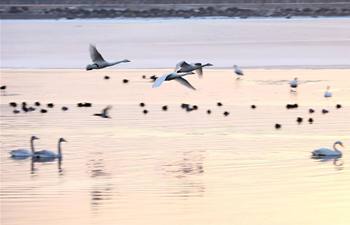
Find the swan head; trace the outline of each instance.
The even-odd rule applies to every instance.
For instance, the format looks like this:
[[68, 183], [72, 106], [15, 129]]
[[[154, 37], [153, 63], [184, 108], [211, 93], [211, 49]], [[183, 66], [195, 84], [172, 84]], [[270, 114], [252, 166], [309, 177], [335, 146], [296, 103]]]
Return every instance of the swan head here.
[[208, 66], [212, 66], [214, 65], [210, 63], [208, 63], [204, 65]]
[[341, 145], [339, 146], [344, 147], [343, 143], [341, 141], [337, 141], [333, 144], [336, 145]]
[[60, 138], [59, 141], [60, 142], [67, 142], [64, 138]]
[[123, 59], [125, 60], [122, 60], [122, 62], [127, 63], [127, 62], [131, 62], [131, 61], [127, 59]]
[[86, 70], [89, 70], [98, 69], [98, 66], [95, 64], [89, 64], [86, 66]]
[[35, 136], [32, 136], [31, 138], [32, 142], [34, 140], [38, 140], [39, 138]]
[[239, 66], [235, 65], [232, 67], [236, 68]]

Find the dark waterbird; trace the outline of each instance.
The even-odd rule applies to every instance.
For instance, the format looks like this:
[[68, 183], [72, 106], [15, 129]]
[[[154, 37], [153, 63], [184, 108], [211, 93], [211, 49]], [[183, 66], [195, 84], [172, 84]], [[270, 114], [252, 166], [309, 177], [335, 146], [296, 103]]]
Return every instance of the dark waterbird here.
[[138, 105], [141, 107], [144, 107], [145, 105], [146, 104], [142, 102]]
[[276, 123], [275, 125], [275, 129], [279, 129], [283, 126], [280, 124]]
[[313, 118], [309, 118], [308, 121], [311, 125], [314, 121]]
[[123, 79], [123, 83], [128, 83], [130, 81], [127, 79]]
[[49, 108], [53, 108], [54, 106], [54, 104], [52, 103], [48, 103], [47, 106]]
[[148, 112], [149, 111], [145, 109], [144, 111], [143, 109], [143, 114], [147, 114]]
[[223, 104], [221, 102], [217, 102], [217, 106], [221, 107]]
[[17, 103], [15, 102], [11, 102], [8, 104], [12, 107], [17, 107]]
[[105, 81], [106, 80], [110, 79], [110, 77], [108, 76], [104, 76]]
[[62, 111], [67, 111], [68, 109], [68, 107], [64, 106], [60, 109], [62, 109]]
[[310, 108], [309, 111], [310, 114], [314, 113], [316, 111], [314, 109]]
[[112, 118], [109, 116], [109, 112], [108, 114], [109, 110], [113, 107], [112, 106], [108, 106], [104, 108], [101, 113], [96, 113], [92, 115], [94, 116], [98, 116], [104, 118]]
[[211, 114], [211, 110], [207, 110], [207, 114]]
[[291, 109], [298, 108], [298, 104], [287, 104], [286, 107], [287, 109]]
[[336, 107], [338, 109], [342, 108], [342, 105], [341, 104], [337, 104]]
[[256, 109], [256, 105], [251, 105], [252, 110], [253, 109]]
[[329, 113], [329, 110], [325, 109], [322, 109], [322, 113], [325, 114]]
[[223, 114], [225, 115], [223, 116], [228, 116], [230, 113], [227, 111], [226, 110]]
[[299, 124], [303, 122], [303, 118], [299, 117], [298, 116], [296, 121], [299, 123]]
[[40, 106], [41, 105], [40, 102], [37, 101], [33, 104], [36, 106]]
[[165, 111], [169, 110], [168, 109], [168, 107], [169, 106], [166, 105], [162, 106], [162, 110]]
[[46, 113], [49, 112], [45, 109], [41, 109], [40, 112], [42, 113]]

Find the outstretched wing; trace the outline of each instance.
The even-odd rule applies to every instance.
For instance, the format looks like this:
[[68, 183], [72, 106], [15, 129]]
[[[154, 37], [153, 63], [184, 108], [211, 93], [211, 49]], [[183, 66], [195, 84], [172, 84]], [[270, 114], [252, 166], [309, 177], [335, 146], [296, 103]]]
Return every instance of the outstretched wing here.
[[95, 63], [101, 62], [105, 62], [105, 61], [100, 53], [99, 53], [94, 45], [90, 44], [89, 48], [91, 60]]
[[179, 82], [181, 84], [193, 90], [196, 90], [187, 80], [181, 77], [178, 77], [174, 79]]
[[178, 63], [175, 68], [175, 72], [187, 72], [191, 71], [192, 68], [191, 65], [184, 61], [182, 61]]
[[160, 86], [166, 79], [169, 75], [168, 73], [167, 75], [163, 75], [163, 76], [157, 78], [153, 84], [153, 86], [151, 87], [155, 88]]
[[106, 115], [107, 117], [108, 115], [108, 111], [113, 107], [110, 106], [108, 106], [102, 110], [102, 114]]

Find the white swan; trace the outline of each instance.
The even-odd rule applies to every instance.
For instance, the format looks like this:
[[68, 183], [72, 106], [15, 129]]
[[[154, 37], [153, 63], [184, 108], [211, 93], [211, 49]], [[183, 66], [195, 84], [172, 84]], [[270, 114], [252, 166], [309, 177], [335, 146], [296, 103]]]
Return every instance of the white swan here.
[[30, 140], [31, 149], [30, 151], [25, 149], [19, 149], [10, 151], [11, 157], [28, 157], [32, 156], [35, 152], [34, 145], [34, 140], [40, 139], [38, 137], [34, 136], [32, 136]]
[[205, 64], [197, 63], [190, 64], [185, 61], [181, 61], [176, 65], [175, 70], [176, 73], [182, 73], [191, 72], [195, 70], [199, 76], [200, 77], [202, 77], [203, 73], [203, 72], [202, 68], [208, 66], [213, 66], [213, 65], [209, 63]]
[[62, 154], [61, 145], [62, 142], [67, 142], [64, 138], [60, 138], [58, 141], [58, 149], [57, 153], [54, 152], [49, 150], [45, 150], [37, 151], [34, 153], [33, 157], [37, 159], [50, 158], [62, 158]]
[[154, 88], [158, 87], [165, 81], [175, 80], [182, 84], [183, 85], [194, 90], [196, 90], [187, 80], [182, 77], [191, 74], [195, 74], [192, 72], [190, 72], [179, 74], [175, 72], [172, 73], [168, 74], [158, 77], [155, 81], [152, 87]]
[[291, 91], [295, 91], [298, 86], [298, 79], [296, 76], [294, 79], [289, 82], [291, 89]]
[[337, 141], [333, 144], [333, 148], [334, 150], [327, 148], [322, 148], [314, 150], [312, 153], [313, 156], [320, 157], [328, 156], [337, 157], [342, 156], [342, 152], [336, 148], [336, 145], [340, 145], [340, 146], [344, 147], [341, 141]]
[[327, 86], [327, 89], [325, 93], [324, 92], [324, 97], [327, 98], [332, 97], [332, 92], [329, 91], [330, 87], [331, 86]]
[[128, 60], [127, 59], [115, 62], [109, 62], [105, 61], [101, 54], [98, 52], [95, 46], [90, 44], [89, 48], [90, 52], [90, 56], [92, 61], [93, 61], [93, 64], [91, 64], [87, 65], [86, 70], [100, 69], [111, 66], [121, 63], [131, 62]]
[[241, 76], [244, 76], [244, 74], [242, 70], [236, 65], [232, 66], [234, 67], [234, 71], [237, 76], [236, 80], [237, 79], [240, 79]]

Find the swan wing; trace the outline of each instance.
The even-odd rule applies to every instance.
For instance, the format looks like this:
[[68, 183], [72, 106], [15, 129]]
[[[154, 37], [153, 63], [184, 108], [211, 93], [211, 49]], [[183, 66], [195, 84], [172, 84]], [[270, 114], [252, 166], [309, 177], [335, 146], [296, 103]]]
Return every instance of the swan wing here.
[[34, 153], [34, 157], [43, 158], [49, 158], [56, 157], [56, 153], [53, 152], [48, 150], [40, 150], [42, 151], [37, 151]]
[[151, 87], [155, 88], [160, 86], [166, 79], [169, 75], [169, 74], [165, 75], [164, 75], [157, 78], [153, 84], [153, 86]]
[[235, 66], [235, 71], [234, 72], [238, 75], [244, 75], [243, 71], [237, 66], [236, 68]]
[[179, 62], [176, 66], [175, 71], [176, 72], [188, 72], [193, 70], [193, 67], [191, 65], [184, 61]]
[[178, 77], [174, 79], [179, 82], [181, 84], [193, 90], [196, 90], [187, 80], [181, 77]]
[[102, 56], [98, 51], [96, 47], [94, 45], [90, 44], [89, 48], [91, 60], [95, 63], [99, 63], [103, 62], [104, 63], [106, 62]]
[[10, 151], [10, 155], [13, 157], [27, 157], [32, 155], [31, 151], [24, 149], [16, 149], [18, 150], [14, 150]]

